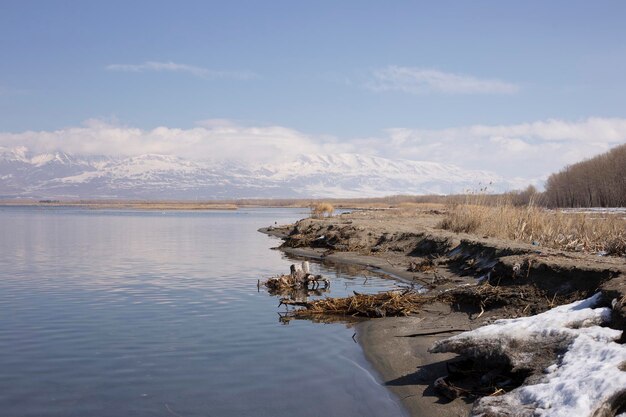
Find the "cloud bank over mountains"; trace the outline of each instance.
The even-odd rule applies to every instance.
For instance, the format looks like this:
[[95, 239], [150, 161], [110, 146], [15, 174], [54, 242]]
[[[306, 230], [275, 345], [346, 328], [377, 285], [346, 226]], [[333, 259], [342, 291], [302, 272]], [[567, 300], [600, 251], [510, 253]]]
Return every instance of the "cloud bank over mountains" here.
[[100, 120], [88, 120], [80, 126], [69, 127], [52, 131], [29, 131], [17, 133], [0, 132], [0, 147], [11, 148], [24, 146], [34, 153], [47, 153], [60, 151], [75, 155], [129, 157], [146, 154], [170, 155], [192, 160], [219, 162], [229, 161], [250, 165], [257, 165], [289, 161], [306, 154], [327, 155], [343, 153], [353, 153], [395, 159], [436, 162], [455, 165], [465, 169], [477, 169], [491, 171], [505, 178], [521, 178], [534, 179], [547, 176], [567, 165], [603, 152], [615, 145], [626, 142], [626, 118], [589, 118], [580, 121], [548, 120], [510, 125], [476, 125], [432, 130], [403, 128], [389, 128], [378, 136], [344, 139], [331, 136], [312, 135], [283, 126], [251, 126], [227, 120], [213, 119], [200, 122], [194, 127], [186, 129], [167, 127], [143, 129]]
[[[510, 125], [476, 125], [454, 128], [431, 130], [399, 128], [386, 130], [394, 152], [402, 152], [406, 159], [425, 159], [435, 161], [445, 161], [465, 168], [490, 170], [506, 177], [514, 177], [531, 178], [544, 177], [568, 165], [607, 151], [612, 147], [626, 142], [626, 119], [618, 118], [592, 118], [576, 121], [568, 121], [555, 119]], [[372, 148], [380, 147], [379, 142], [374, 141]]]

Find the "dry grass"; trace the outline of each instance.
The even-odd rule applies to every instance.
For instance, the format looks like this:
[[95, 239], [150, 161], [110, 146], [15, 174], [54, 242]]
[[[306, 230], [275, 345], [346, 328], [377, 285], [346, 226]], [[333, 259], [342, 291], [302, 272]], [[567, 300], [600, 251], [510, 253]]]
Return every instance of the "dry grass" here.
[[324, 202], [314, 204], [311, 208], [311, 216], [317, 218], [321, 218], [326, 216], [331, 217], [334, 211], [334, 207], [332, 204]]
[[482, 205], [478, 196], [472, 201], [451, 207], [439, 225], [443, 229], [460, 232], [525, 242], [558, 249], [588, 252], [605, 252], [610, 255], [626, 256], [626, 220], [623, 215], [604, 213], [568, 213], [540, 208], [530, 204], [525, 207], [516, 207], [505, 202], [492, 206]]
[[518, 316], [529, 314], [536, 314], [568, 301], [567, 297], [555, 297], [549, 300], [543, 292], [533, 286], [510, 286], [502, 287], [486, 285], [460, 287], [442, 293], [430, 294], [422, 294], [411, 289], [386, 291], [375, 294], [365, 294], [355, 293], [350, 297], [333, 298], [329, 297], [310, 301], [299, 301], [285, 298], [281, 299], [281, 304], [302, 307], [289, 313], [294, 317], [301, 318], [314, 318], [322, 315], [364, 317], [389, 317], [406, 316], [419, 313], [425, 304], [440, 302], [453, 306], [458, 309], [462, 307], [468, 309], [462, 311], [473, 311], [480, 317], [484, 312], [495, 308], [507, 306], [509, 313]]
[[430, 211], [434, 210], [441, 211], [445, 210], [449, 206], [442, 203], [422, 203], [404, 202], [397, 204], [397, 208], [401, 211], [410, 211], [418, 209], [419, 210]]
[[421, 306], [432, 298], [410, 290], [403, 291], [389, 291], [376, 294], [363, 294], [355, 293], [353, 296], [341, 298], [325, 298], [308, 302], [293, 302], [286, 300], [280, 300], [284, 304], [293, 304], [305, 307], [304, 309], [296, 310], [293, 314], [297, 317], [311, 317], [317, 315], [339, 315], [344, 316], [367, 317], [406, 316], [419, 311]]

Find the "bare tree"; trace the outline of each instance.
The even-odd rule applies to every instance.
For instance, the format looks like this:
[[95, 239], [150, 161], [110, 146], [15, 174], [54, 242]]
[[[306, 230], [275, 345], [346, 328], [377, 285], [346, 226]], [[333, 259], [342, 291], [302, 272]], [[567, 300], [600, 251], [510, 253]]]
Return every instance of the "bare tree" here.
[[566, 167], [561, 171], [550, 176], [546, 183], [546, 190], [543, 197], [546, 205], [553, 207], [617, 207], [626, 206], [626, 143], [614, 148], [607, 152], [592, 158]]

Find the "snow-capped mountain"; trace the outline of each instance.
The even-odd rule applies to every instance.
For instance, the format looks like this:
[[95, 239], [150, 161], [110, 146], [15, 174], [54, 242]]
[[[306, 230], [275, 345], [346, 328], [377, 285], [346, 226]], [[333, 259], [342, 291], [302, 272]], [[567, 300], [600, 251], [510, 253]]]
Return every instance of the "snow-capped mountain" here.
[[492, 184], [491, 189], [501, 191], [512, 188], [512, 184], [492, 173], [484, 171], [468, 171], [455, 166], [436, 163], [388, 159], [357, 154], [303, 155], [295, 159], [275, 164], [251, 165], [224, 162], [214, 163], [185, 160], [175, 156], [149, 154], [131, 157], [83, 157], [59, 152], [44, 154], [34, 154], [21, 147], [12, 149], [0, 148], [0, 198], [26, 197], [43, 198], [135, 198], [158, 199], [195, 199], [321, 197], [362, 197], [401, 194], [441, 194], [456, 193], [479, 188], [481, 184]]

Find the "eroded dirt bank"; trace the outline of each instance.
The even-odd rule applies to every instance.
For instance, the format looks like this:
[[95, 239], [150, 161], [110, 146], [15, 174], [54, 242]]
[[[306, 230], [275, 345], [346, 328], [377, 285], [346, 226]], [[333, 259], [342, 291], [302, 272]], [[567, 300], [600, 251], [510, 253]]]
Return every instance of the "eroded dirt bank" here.
[[[408, 210], [360, 211], [324, 219], [304, 219], [293, 225], [260, 230], [285, 240], [280, 249], [295, 255], [316, 258], [326, 262], [350, 263], [396, 275], [408, 283], [427, 288], [430, 294], [455, 293], [448, 303], [437, 301], [424, 306], [418, 313], [408, 317], [388, 318], [366, 321], [358, 326], [358, 335], [367, 356], [378, 370], [386, 384], [414, 415], [468, 415], [475, 395], [462, 395], [452, 401], [434, 390], [435, 381], [449, 371], [454, 355], [429, 353], [428, 349], [437, 341], [463, 331], [474, 329], [497, 319], [525, 316], [541, 313], [555, 306], [588, 297], [599, 291], [603, 294], [603, 304], [613, 308], [613, 328], [625, 330], [626, 259], [562, 251], [493, 238], [452, 233], [436, 228], [443, 214], [438, 211], [413, 209]], [[555, 352], [546, 352], [546, 360]]]

